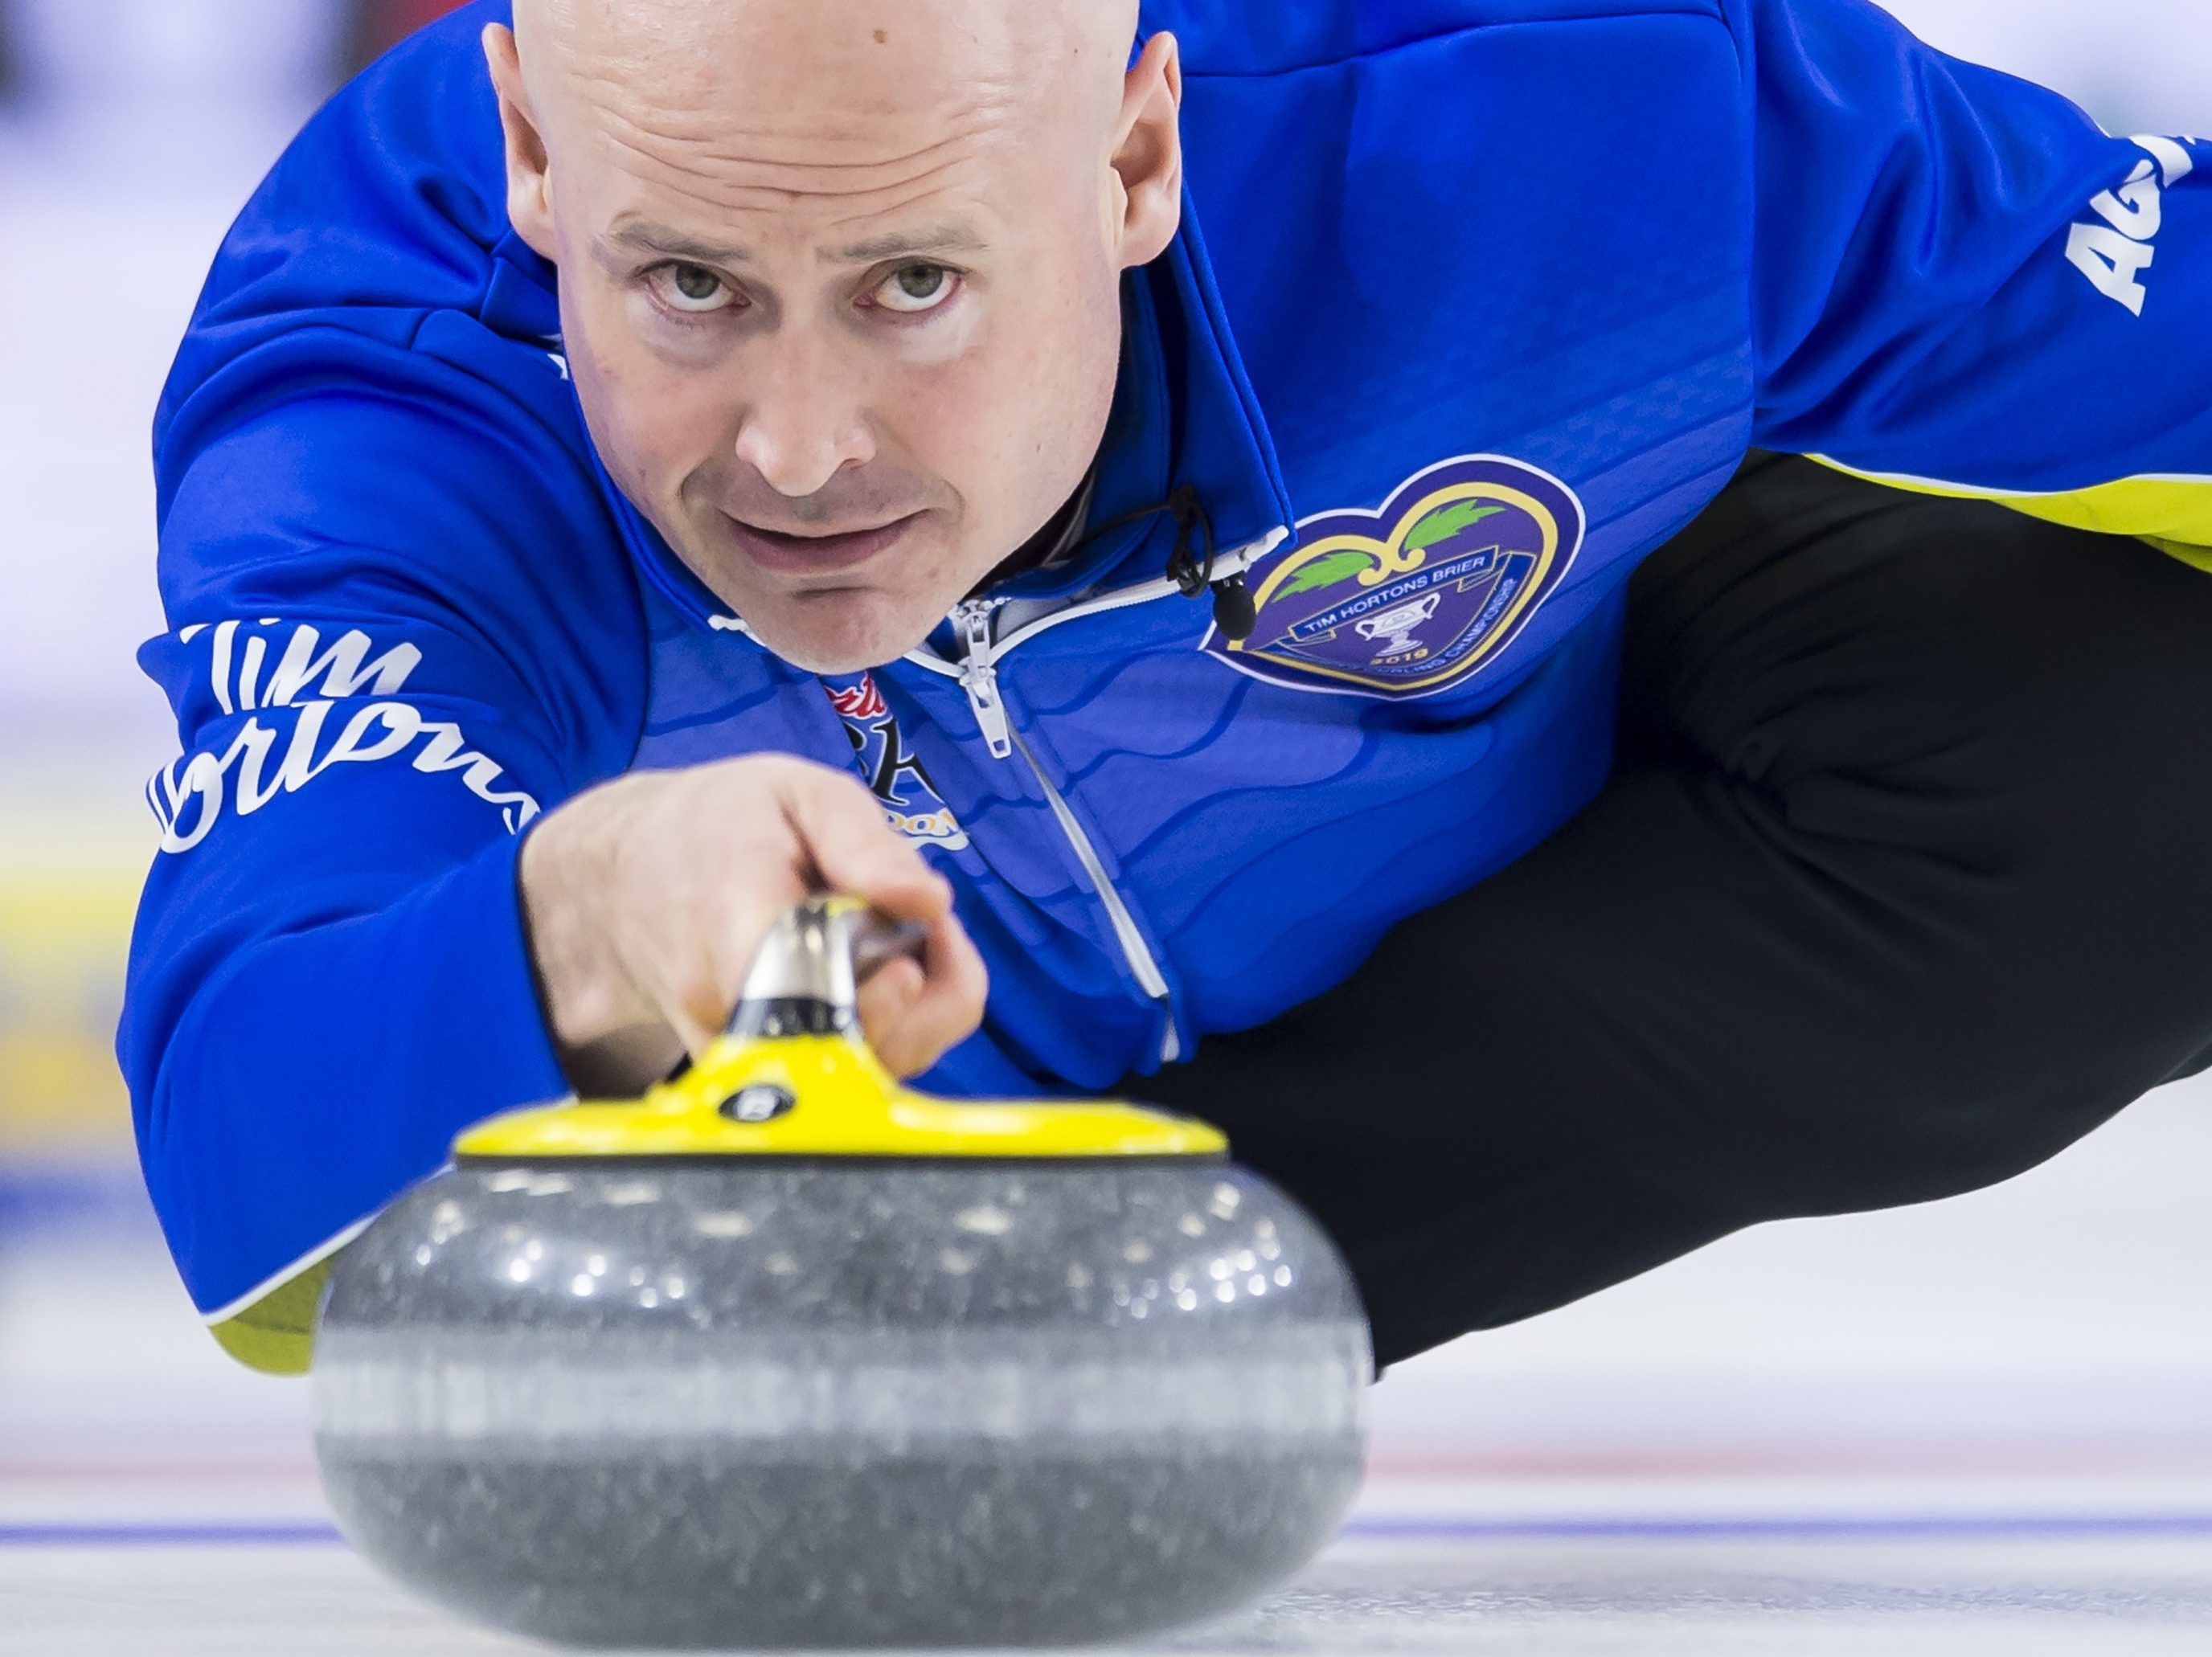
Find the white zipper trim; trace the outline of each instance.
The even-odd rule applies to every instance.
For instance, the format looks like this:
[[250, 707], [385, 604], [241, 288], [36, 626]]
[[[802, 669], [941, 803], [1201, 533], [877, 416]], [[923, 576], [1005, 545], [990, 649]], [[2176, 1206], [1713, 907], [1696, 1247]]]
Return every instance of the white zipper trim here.
[[1159, 1059], [1162, 1064], [1172, 1063], [1181, 1055], [1180, 1040], [1170, 986], [1133, 917], [1105, 870], [1091, 840], [1063, 797], [1048, 778], [1029, 746], [1016, 734], [1012, 741], [1042, 789], [1054, 816], [1103, 903], [1127, 962], [1146, 994], [1159, 1005], [1164, 1022]]
[[[1022, 643], [1064, 622], [1148, 603], [1183, 591], [1173, 578], [1162, 576], [1042, 616], [1000, 640], [991, 638], [992, 618], [1006, 600], [986, 598], [957, 605], [951, 618], [962, 636], [964, 654], [957, 664], [924, 651], [909, 652], [905, 659], [933, 672], [957, 679], [967, 693], [979, 730], [994, 757], [1006, 758], [1018, 751], [1033, 775], [1106, 912], [1127, 963], [1146, 994], [1159, 1005], [1165, 1021], [1159, 1062], [1172, 1063], [1180, 1056], [1181, 1044], [1170, 986], [1130, 909], [1108, 875], [1095, 846], [1029, 747], [1012, 729], [997, 685], [997, 665]], [[1279, 525], [1267, 535], [1214, 559], [1215, 581], [1241, 574], [1281, 544], [1291, 531]]]
[[[1181, 592], [1181, 586], [1171, 578], [1163, 577], [1115, 591], [1043, 616], [988, 646], [983, 666], [994, 666], [1023, 642], [1061, 622], [1151, 602]], [[1244, 574], [1255, 563], [1272, 553], [1291, 532], [1280, 525], [1260, 539], [1215, 557], [1216, 581]], [[943, 677], [960, 678], [962, 665], [922, 649], [907, 652], [903, 659]], [[988, 598], [969, 602], [977, 607], [993, 612], [1007, 600]], [[956, 606], [955, 617], [958, 616], [964, 606]]]
[[[994, 666], [1020, 644], [1062, 622], [1151, 602], [1182, 592], [1180, 585], [1171, 577], [1160, 577], [1074, 604], [1038, 618], [988, 646], [984, 665]], [[1245, 574], [1250, 567], [1275, 550], [1291, 534], [1288, 527], [1278, 526], [1259, 539], [1215, 556], [1213, 582]], [[945, 677], [960, 677], [960, 666], [925, 650], [908, 652], [904, 659]], [[969, 602], [977, 607], [993, 612], [1006, 600], [988, 598]], [[969, 606], [956, 606], [955, 617]]]
[[1146, 994], [1161, 1007], [1164, 1018], [1160, 1063], [1173, 1062], [1181, 1051], [1171, 995], [1166, 980], [1127, 907], [1108, 875], [1095, 847], [1062, 795], [1052, 783], [1028, 744], [1013, 730], [997, 688], [996, 652], [990, 647], [989, 629], [996, 604], [986, 601], [961, 605], [955, 618], [969, 646], [969, 654], [957, 668], [933, 659], [933, 671], [954, 672], [967, 694], [981, 732], [994, 757], [1007, 758], [1018, 752], [1037, 784], [1091, 886], [1103, 905], [1127, 964]]

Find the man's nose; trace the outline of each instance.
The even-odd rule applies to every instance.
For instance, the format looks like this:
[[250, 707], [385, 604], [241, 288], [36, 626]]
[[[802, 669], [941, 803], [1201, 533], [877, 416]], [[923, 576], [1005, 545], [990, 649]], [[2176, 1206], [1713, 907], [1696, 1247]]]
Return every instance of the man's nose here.
[[858, 374], [823, 343], [793, 337], [775, 342], [746, 364], [748, 397], [735, 445], [736, 453], [782, 495], [798, 500], [818, 493], [842, 466], [864, 464], [872, 458], [872, 441], [861, 410]]

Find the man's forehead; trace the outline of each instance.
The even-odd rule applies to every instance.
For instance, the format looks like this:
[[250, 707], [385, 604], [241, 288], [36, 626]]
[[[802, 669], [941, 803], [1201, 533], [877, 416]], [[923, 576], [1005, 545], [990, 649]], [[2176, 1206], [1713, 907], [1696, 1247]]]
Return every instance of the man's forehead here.
[[556, 162], [566, 164], [568, 197], [600, 219], [603, 255], [625, 251], [611, 234], [662, 256], [739, 266], [759, 248], [842, 264], [884, 259], [890, 236], [911, 240], [958, 219], [968, 228], [943, 234], [945, 255], [1006, 230], [1009, 210], [1027, 220], [1043, 193], [1094, 182], [1121, 99], [1122, 74], [1135, 31], [1136, 0], [516, 0], [516, 27], [533, 115]]
[[533, 92], [560, 83], [605, 99], [650, 89], [663, 103], [709, 105], [720, 95], [740, 94], [757, 119], [872, 106], [889, 114], [902, 102], [962, 94], [975, 106], [1065, 98], [1071, 81], [1097, 88], [1105, 74], [1119, 75], [1134, 33], [1136, 0], [514, 0], [515, 28]]

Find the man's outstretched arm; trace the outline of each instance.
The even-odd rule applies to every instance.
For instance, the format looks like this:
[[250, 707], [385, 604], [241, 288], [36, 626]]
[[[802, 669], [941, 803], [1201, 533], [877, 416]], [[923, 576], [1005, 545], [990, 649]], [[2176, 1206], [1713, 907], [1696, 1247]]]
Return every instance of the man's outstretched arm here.
[[[621, 760], [618, 700], [579, 661], [580, 616], [636, 625], [625, 576], [563, 595], [554, 583], [575, 581], [576, 501], [561, 488], [576, 458], [489, 387], [411, 353], [336, 335], [262, 370], [250, 359], [164, 425], [161, 574], [168, 628], [141, 656], [175, 707], [182, 753], [148, 785], [162, 835], [137, 921], [119, 1045], [149, 1187], [195, 1303], [221, 1326], [325, 1253], [399, 1189], [440, 1164], [454, 1129], [488, 1111], [558, 1095], [563, 1078], [535, 998], [514, 867], [524, 834], [542, 814]], [[259, 1362], [290, 1362], [281, 1351], [241, 1350]]]
[[681, 771], [629, 774], [645, 646], [625, 554], [559, 439], [464, 376], [356, 342], [340, 386], [293, 363], [235, 419], [199, 419], [165, 492], [163, 574], [172, 629], [143, 652], [175, 705], [185, 752], [149, 786], [163, 840], [140, 911], [120, 1041], [149, 1187], [189, 1289], [228, 1349], [258, 1368], [297, 1370], [307, 1363], [321, 1264], [398, 1193], [442, 1164], [455, 1132], [494, 1111], [560, 1095], [570, 1080], [632, 1092], [714, 1036], [774, 913], [824, 883], [932, 929], [922, 962], [897, 962], [869, 981], [860, 1011], [869, 1037], [895, 1070], [918, 1073], [975, 1028], [986, 992], [981, 964], [952, 916], [951, 895], [855, 776], [769, 751]]

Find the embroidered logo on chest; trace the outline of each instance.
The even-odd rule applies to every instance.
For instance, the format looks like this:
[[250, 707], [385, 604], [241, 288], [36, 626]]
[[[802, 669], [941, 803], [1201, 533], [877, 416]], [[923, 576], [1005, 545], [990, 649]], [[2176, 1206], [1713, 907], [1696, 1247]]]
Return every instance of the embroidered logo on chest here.
[[849, 681], [823, 685], [852, 744], [855, 763], [879, 801], [892, 828], [908, 839], [958, 850], [969, 845], [968, 835], [937, 789], [921, 758], [907, 747], [894, 713], [871, 675], [864, 673]]
[[1438, 462], [1401, 484], [1379, 510], [1343, 509], [1304, 519], [1292, 540], [1247, 571], [1258, 621], [1249, 639], [1235, 642], [1212, 630], [1201, 647], [1254, 677], [1296, 689], [1403, 698], [1427, 695], [1463, 681], [1499, 657], [1567, 572], [1582, 544], [1587, 519], [1578, 497], [1561, 482], [1525, 463], [1486, 454]]

